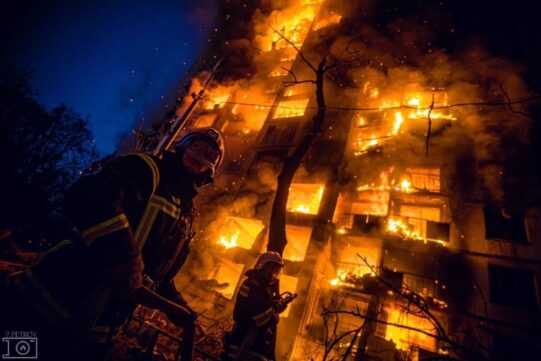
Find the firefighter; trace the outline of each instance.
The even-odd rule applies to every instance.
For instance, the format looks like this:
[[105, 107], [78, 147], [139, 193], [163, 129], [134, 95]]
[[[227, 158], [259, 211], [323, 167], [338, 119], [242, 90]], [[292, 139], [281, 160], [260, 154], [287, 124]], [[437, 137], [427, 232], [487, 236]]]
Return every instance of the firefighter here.
[[223, 355], [223, 360], [256, 360], [260, 361], [275, 360], [275, 350], [277, 327], [280, 313], [286, 309], [287, 304], [280, 299], [278, 283], [281, 270], [284, 265], [282, 258], [277, 252], [267, 252], [259, 256], [253, 269], [248, 270], [245, 274], [247, 278], [242, 284], [237, 295], [233, 313], [234, 326], [231, 332], [226, 335], [225, 348]]
[[[11, 312], [12, 327], [19, 325], [28, 329], [37, 329], [53, 347], [40, 344], [45, 353], [40, 359], [60, 359], [67, 356], [95, 360], [104, 359], [107, 348], [107, 344], [119, 326], [128, 318], [133, 305], [140, 304], [165, 312], [172, 321], [183, 326], [185, 342], [192, 335], [196, 314], [188, 307], [172, 280], [186, 259], [193, 234], [191, 226], [194, 215], [193, 199], [197, 194], [197, 189], [211, 183], [224, 155], [223, 139], [219, 132], [211, 128], [200, 128], [192, 131], [179, 141], [172, 152], [165, 151], [162, 158], [143, 153], [132, 153], [109, 160], [97, 173], [80, 178], [66, 194], [64, 207], [66, 215], [72, 220], [78, 235], [76, 239], [64, 241], [48, 252], [32, 267], [11, 277], [9, 283], [13, 294], [11, 298], [15, 312]], [[191, 358], [191, 350], [183, 351], [183, 359]], [[61, 350], [56, 349], [59, 343], [67, 347]]]

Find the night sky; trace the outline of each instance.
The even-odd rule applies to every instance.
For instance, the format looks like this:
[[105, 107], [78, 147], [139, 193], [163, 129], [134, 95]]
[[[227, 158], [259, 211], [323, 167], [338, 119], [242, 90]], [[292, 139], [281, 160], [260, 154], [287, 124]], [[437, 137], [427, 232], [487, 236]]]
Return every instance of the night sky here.
[[[34, 70], [32, 81], [39, 102], [50, 108], [63, 102], [85, 117], [89, 117], [99, 151], [104, 155], [113, 151], [120, 135], [139, 124], [159, 106], [162, 96], [166, 96], [181, 79], [188, 67], [193, 63], [206, 40], [207, 32], [213, 22], [214, 0], [19, 0], [2, 2], [0, 11], [1, 63], [7, 63], [21, 70]], [[541, 77], [538, 62], [541, 36], [534, 7], [528, 0], [518, 0], [513, 3], [484, 0], [475, 1], [455, 0], [445, 3], [462, 36], [469, 34], [478, 34], [490, 43], [490, 47], [496, 54], [517, 59]], [[384, 3], [389, 2], [388, 11], [405, 11], [396, 7], [396, 1], [380, 0]], [[436, 2], [425, 0], [415, 0], [427, 4]]]
[[117, 0], [113, 1], [95, 0], [67, 0], [32, 1], [25, 0], [3, 2], [1, 19], [2, 23], [2, 62], [23, 70], [34, 71], [31, 84], [37, 93], [37, 100], [49, 109], [63, 102], [85, 117], [89, 116], [91, 129], [94, 133], [98, 149], [102, 155], [112, 152], [120, 134], [127, 131], [158, 107], [163, 96], [167, 95], [178, 82], [195, 59], [206, 38], [206, 32], [210, 25], [209, 13], [195, 7], [195, 1], [172, 0]]

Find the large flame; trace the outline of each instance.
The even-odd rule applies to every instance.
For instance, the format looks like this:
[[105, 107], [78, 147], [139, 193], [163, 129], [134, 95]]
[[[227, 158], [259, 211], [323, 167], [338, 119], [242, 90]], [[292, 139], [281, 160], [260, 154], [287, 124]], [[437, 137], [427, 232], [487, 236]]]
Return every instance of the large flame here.
[[292, 212], [310, 214], [314, 215], [318, 213], [320, 204], [324, 191], [324, 186], [319, 184], [313, 184], [293, 183], [291, 185], [287, 205], [287, 209]]
[[[320, 6], [319, 1], [303, 1], [300, 3], [295, 3], [286, 9], [272, 12], [263, 23], [259, 24], [256, 29], [259, 33], [255, 38], [255, 42], [263, 52], [267, 52], [292, 47], [291, 42], [295, 47], [300, 48], [304, 41]], [[289, 42], [284, 40], [284, 36]]]
[[385, 330], [385, 339], [393, 341], [398, 349], [404, 350], [408, 350], [411, 345], [416, 345], [425, 349], [435, 351], [436, 349], [436, 339], [421, 332], [401, 327], [399, 326], [405, 326], [420, 330], [430, 334], [437, 334], [434, 326], [431, 321], [424, 317], [416, 315], [411, 312], [404, 311], [404, 309], [393, 306], [386, 309], [388, 316], [387, 321], [388, 323]]
[[227, 217], [224, 222], [222, 227], [220, 229], [220, 233], [218, 236], [217, 244], [227, 249], [238, 247], [250, 250], [257, 237], [263, 229], [264, 227], [263, 223], [259, 220], [255, 219], [235, 217]]

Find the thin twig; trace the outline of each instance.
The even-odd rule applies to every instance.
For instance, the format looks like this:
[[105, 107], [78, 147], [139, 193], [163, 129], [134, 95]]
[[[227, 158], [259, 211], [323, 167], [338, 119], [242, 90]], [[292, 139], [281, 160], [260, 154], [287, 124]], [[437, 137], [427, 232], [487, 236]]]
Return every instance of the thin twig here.
[[297, 46], [282, 33], [275, 29], [271, 26], [268, 26], [285, 41], [293, 47], [306, 65], [312, 70], [316, 73], [316, 69], [311, 63], [304, 55]]
[[426, 154], [424, 155], [428, 156], [429, 154], [429, 143], [431, 135], [432, 123], [431, 114], [434, 108], [435, 100], [435, 96], [433, 92], [432, 96], [432, 100], [427, 116], [428, 124], [426, 138]]

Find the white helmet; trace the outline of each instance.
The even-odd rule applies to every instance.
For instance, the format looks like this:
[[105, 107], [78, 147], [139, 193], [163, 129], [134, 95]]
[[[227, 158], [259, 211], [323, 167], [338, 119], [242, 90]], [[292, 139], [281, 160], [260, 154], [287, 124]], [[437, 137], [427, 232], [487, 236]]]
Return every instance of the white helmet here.
[[272, 251], [268, 251], [268, 252], [261, 254], [258, 258], [254, 267], [254, 269], [259, 270], [263, 268], [265, 264], [270, 263], [276, 263], [283, 267], [284, 265], [282, 258], [278, 252]]

